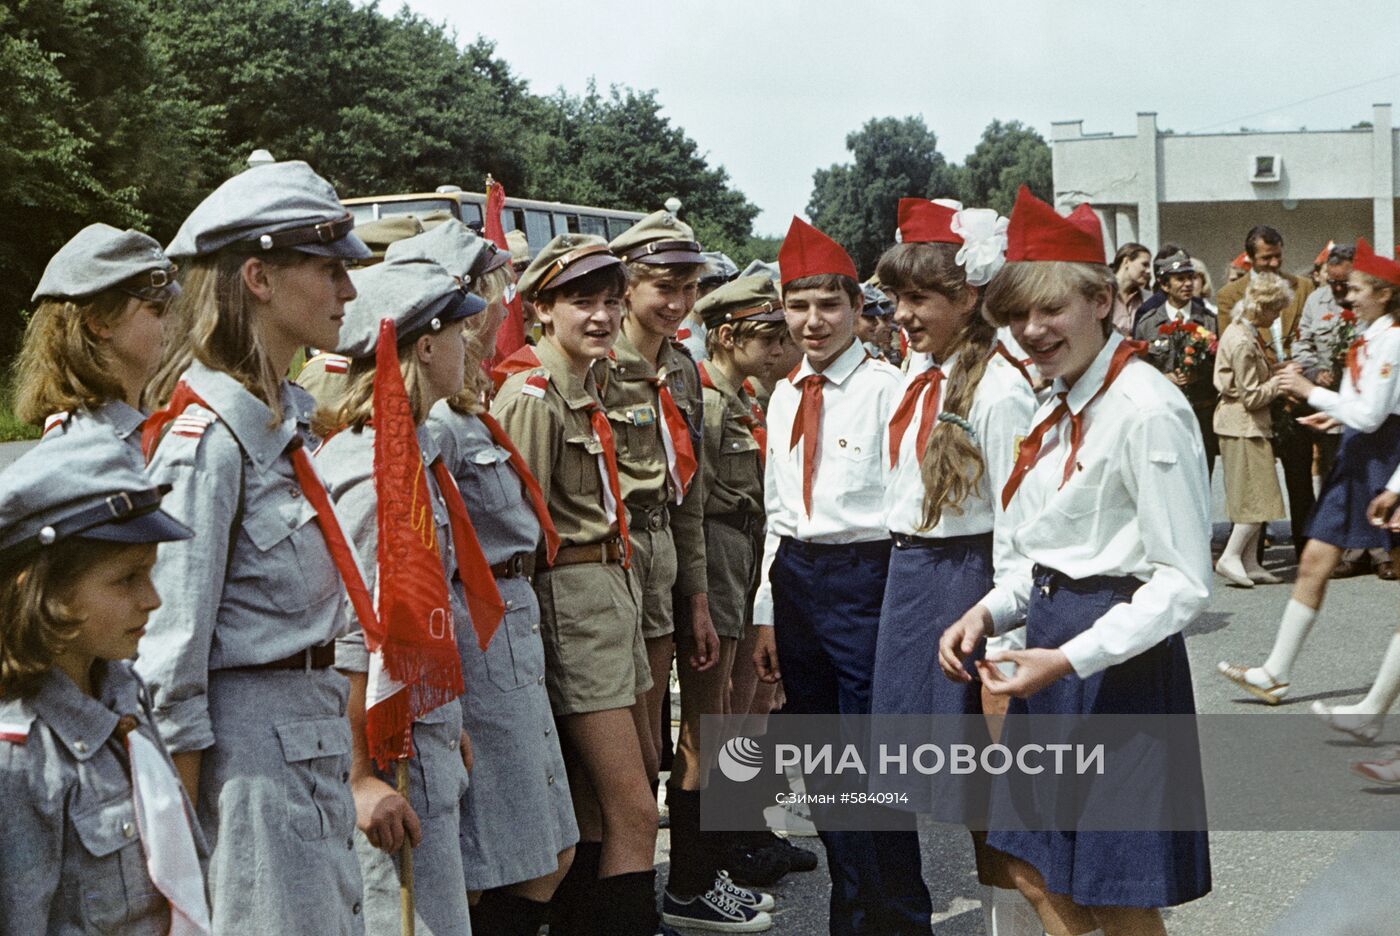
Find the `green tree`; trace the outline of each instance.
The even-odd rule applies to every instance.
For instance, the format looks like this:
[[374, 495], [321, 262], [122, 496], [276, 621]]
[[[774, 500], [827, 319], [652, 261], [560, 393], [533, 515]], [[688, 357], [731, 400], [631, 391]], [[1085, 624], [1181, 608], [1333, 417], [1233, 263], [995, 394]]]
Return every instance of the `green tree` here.
[[1009, 215], [1020, 185], [1026, 184], [1035, 195], [1047, 201], [1053, 201], [1051, 149], [1039, 133], [1017, 121], [1002, 122], [995, 119], [985, 130], [977, 146], [964, 162], [958, 171], [959, 197], [966, 205], [992, 208], [1004, 215]]
[[893, 241], [899, 198], [910, 196], [940, 197], [954, 191], [956, 177], [937, 147], [937, 138], [920, 117], [886, 118], [869, 120], [860, 130], [847, 135], [846, 148], [853, 154], [852, 162], [815, 171], [813, 191], [806, 211], [814, 224], [847, 248], [863, 277], [872, 274], [881, 252]]

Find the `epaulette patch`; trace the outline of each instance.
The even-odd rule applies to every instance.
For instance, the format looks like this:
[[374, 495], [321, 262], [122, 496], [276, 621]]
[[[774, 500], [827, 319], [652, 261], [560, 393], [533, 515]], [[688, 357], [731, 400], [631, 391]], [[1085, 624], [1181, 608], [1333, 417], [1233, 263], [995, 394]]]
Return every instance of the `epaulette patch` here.
[[51, 431], [66, 424], [70, 415], [69, 411], [61, 411], [50, 415], [46, 418], [43, 429], [43, 434], [46, 435]]
[[214, 422], [214, 418], [187, 412], [176, 417], [172, 422], [170, 432], [175, 435], [191, 438], [200, 438]]
[[348, 368], [350, 363], [349, 358], [339, 355], [326, 355], [324, 362], [324, 368], [326, 373], [339, 374], [344, 374], [348, 372]]
[[26, 744], [31, 725], [29, 722], [0, 722], [0, 742], [6, 742], [16, 744]]
[[526, 395], [540, 399], [544, 398], [549, 385], [549, 377], [543, 373], [535, 373], [527, 377], [521, 392]]

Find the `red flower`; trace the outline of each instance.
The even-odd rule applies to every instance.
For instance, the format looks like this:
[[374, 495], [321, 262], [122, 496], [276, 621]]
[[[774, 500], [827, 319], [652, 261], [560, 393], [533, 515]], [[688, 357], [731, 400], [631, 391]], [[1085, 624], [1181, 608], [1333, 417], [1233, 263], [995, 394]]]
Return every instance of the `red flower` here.
[[1340, 314], [1342, 321], [1349, 324], [1355, 323], [1356, 319], [1355, 313], [1349, 309], [1345, 309]]
[[1177, 329], [1177, 324], [1175, 320], [1159, 325], [1159, 334], [1166, 336], [1173, 334]]

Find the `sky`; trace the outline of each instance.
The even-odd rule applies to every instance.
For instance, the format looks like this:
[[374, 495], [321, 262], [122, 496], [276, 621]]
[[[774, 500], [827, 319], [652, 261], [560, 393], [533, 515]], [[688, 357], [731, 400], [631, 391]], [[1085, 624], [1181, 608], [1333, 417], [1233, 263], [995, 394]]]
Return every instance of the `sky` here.
[[[1242, 124], [1260, 130], [1335, 129], [1371, 119], [1373, 102], [1400, 102], [1400, 4], [1392, 0], [1355, 0], [1333, 4], [1256, 0], [1251, 5], [1191, 0], [1144, 2], [1137, 0], [890, 0], [704, 0], [695, 3], [538, 0], [407, 0], [411, 10], [453, 29], [464, 46], [480, 34], [496, 43], [496, 51], [536, 93], [583, 92], [588, 81], [656, 90], [665, 113], [762, 211], [753, 227], [758, 234], [780, 234], [809, 201], [814, 169], [849, 160], [845, 137], [872, 117], [920, 115], [939, 138], [939, 150], [953, 162], [963, 161], [992, 119], [1021, 120], [1049, 138], [1051, 121], [1083, 119], [1085, 132], [1134, 133], [1137, 111], [1157, 111], [1159, 127], [1180, 133], [1237, 131]], [[380, 10], [392, 13], [394, 0], [382, 0]]]

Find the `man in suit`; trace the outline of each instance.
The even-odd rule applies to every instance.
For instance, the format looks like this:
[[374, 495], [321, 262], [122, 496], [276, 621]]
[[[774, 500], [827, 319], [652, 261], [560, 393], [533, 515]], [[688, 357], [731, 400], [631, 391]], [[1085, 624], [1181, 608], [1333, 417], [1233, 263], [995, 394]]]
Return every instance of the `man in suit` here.
[[[1294, 298], [1276, 321], [1270, 347], [1279, 364], [1289, 359], [1304, 305], [1315, 285], [1309, 277], [1301, 277], [1282, 272], [1283, 238], [1277, 230], [1266, 225], [1257, 225], [1248, 232], [1245, 242], [1245, 253], [1251, 264], [1250, 273], [1224, 286], [1216, 296], [1219, 324], [1222, 330], [1230, 323], [1233, 309], [1243, 297], [1255, 272], [1274, 272], [1288, 280], [1294, 289]], [[1274, 447], [1284, 469], [1295, 552], [1300, 559], [1304, 541], [1301, 531], [1315, 504], [1312, 482], [1313, 447], [1320, 434], [1297, 425], [1294, 419], [1311, 411], [1304, 405], [1290, 402], [1287, 406], [1288, 423], [1294, 431], [1275, 436]]]
[[1133, 338], [1147, 342], [1150, 360], [1185, 394], [1195, 413], [1206, 452], [1208, 470], [1212, 470], [1219, 447], [1213, 427], [1213, 414], [1218, 398], [1214, 385], [1211, 361], [1203, 358], [1191, 366], [1182, 360], [1182, 344], [1163, 334], [1161, 329], [1172, 321], [1199, 325], [1218, 336], [1217, 317], [1209, 312], [1200, 298], [1194, 298], [1195, 270], [1190, 257], [1181, 249], [1157, 262], [1157, 277], [1163, 300], [1149, 309], [1146, 302], [1134, 329]]

